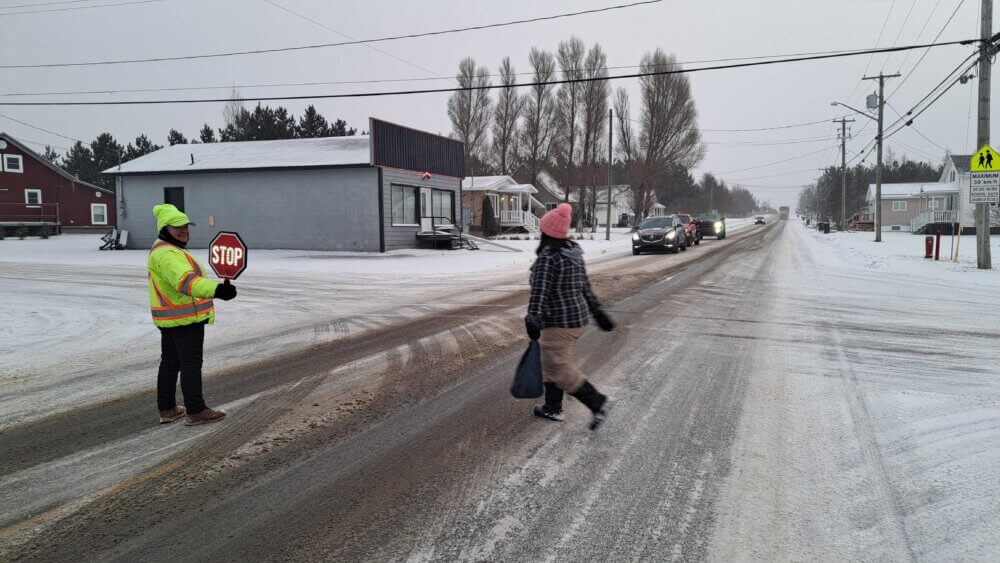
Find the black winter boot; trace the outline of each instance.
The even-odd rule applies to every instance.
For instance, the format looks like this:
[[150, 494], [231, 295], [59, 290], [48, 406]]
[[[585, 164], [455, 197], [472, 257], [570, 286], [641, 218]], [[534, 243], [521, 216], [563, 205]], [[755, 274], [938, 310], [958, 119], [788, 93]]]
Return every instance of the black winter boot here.
[[609, 412], [615, 404], [615, 399], [605, 395], [596, 390], [589, 381], [585, 381], [583, 385], [575, 392], [571, 394], [579, 400], [592, 411], [593, 417], [590, 426], [590, 430], [596, 430], [606, 419]]
[[544, 382], [545, 394], [545, 401], [544, 405], [536, 405], [534, 408], [534, 415], [538, 417], [545, 418], [549, 420], [560, 422], [564, 420], [564, 416], [562, 412], [562, 402], [564, 394], [563, 390], [554, 383]]

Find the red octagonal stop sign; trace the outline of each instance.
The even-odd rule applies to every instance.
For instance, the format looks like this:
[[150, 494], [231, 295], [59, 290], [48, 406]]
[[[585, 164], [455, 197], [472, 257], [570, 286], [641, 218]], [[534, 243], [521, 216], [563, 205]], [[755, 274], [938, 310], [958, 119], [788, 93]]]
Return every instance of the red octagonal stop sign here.
[[220, 231], [213, 239], [209, 247], [209, 259], [211, 267], [221, 279], [237, 279], [245, 269], [247, 261], [247, 247], [237, 232]]

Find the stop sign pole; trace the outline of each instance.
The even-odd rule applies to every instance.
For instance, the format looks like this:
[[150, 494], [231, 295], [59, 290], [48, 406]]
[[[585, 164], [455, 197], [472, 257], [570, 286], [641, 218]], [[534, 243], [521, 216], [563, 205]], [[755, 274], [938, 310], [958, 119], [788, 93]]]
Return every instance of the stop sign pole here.
[[247, 260], [247, 246], [237, 232], [220, 231], [213, 239], [209, 246], [209, 263], [219, 278], [229, 281], [237, 279], [246, 268]]

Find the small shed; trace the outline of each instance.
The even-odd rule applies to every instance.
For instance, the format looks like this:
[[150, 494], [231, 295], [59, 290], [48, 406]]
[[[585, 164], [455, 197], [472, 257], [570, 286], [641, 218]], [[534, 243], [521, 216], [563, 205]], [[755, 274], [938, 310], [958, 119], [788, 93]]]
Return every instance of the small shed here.
[[130, 231], [129, 248], [149, 247], [157, 235], [150, 209], [157, 203], [172, 203], [187, 213], [196, 224], [189, 245], [205, 248], [218, 230], [238, 231], [251, 249], [341, 250], [378, 252], [419, 246], [424, 242], [458, 230], [456, 209], [461, 199], [461, 178], [465, 175], [462, 142], [372, 118], [369, 135], [339, 137], [177, 145], [164, 148], [104, 172], [117, 176], [120, 227]]

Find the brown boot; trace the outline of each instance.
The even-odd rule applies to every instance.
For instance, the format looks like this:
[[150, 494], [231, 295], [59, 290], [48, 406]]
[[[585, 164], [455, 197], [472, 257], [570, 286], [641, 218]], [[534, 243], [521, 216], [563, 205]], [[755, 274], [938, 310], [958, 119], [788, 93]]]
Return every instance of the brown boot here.
[[185, 407], [175, 406], [172, 410], [159, 411], [159, 422], [162, 424], [170, 423], [182, 417], [186, 413]]
[[186, 419], [185, 424], [187, 426], [199, 425], [222, 420], [226, 415], [225, 411], [207, 408], [202, 411], [194, 415], [189, 414]]

